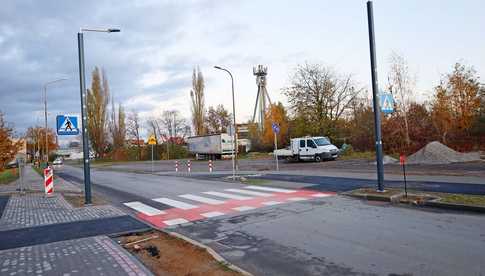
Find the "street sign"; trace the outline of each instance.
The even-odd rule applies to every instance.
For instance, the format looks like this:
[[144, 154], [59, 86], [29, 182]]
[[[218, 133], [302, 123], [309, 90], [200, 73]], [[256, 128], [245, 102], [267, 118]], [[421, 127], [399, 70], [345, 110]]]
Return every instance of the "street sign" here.
[[389, 114], [394, 112], [394, 100], [391, 93], [385, 93], [380, 95], [380, 101], [381, 111], [386, 114]]
[[280, 132], [280, 129], [277, 123], [272, 123], [272, 128], [274, 133], [277, 134]]
[[157, 141], [154, 135], [151, 135], [148, 140], [148, 144], [151, 145], [156, 145]]
[[79, 116], [73, 115], [59, 115], [56, 117], [57, 133], [59, 135], [79, 135], [78, 117]]

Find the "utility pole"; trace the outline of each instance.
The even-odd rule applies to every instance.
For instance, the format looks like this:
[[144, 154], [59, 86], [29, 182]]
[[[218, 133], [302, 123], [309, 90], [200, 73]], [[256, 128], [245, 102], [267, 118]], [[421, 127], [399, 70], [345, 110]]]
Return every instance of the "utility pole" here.
[[78, 52], [79, 68], [80, 88], [81, 106], [82, 128], [83, 157], [84, 178], [85, 194], [85, 204], [92, 204], [91, 193], [90, 168], [89, 158], [89, 142], [87, 124], [87, 97], [85, 81], [85, 73], [84, 50], [84, 45], [83, 32], [106, 32], [104, 33], [120, 32], [120, 29], [82, 29], [77, 33], [78, 43]]
[[368, 21], [369, 41], [370, 49], [371, 71], [372, 80], [373, 102], [374, 115], [375, 135], [376, 153], [376, 157], [378, 184], [377, 190], [383, 193], [384, 189], [384, 178], [383, 155], [382, 145], [381, 128], [380, 109], [378, 95], [378, 84], [377, 69], [374, 26], [373, 5], [372, 1], [368, 1], [367, 4]]

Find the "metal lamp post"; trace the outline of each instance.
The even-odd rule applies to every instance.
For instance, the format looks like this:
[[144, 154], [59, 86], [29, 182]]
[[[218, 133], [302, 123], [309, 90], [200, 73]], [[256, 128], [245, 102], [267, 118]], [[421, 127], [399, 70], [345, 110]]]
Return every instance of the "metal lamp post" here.
[[81, 102], [82, 132], [83, 148], [83, 155], [84, 163], [83, 161], [84, 173], [85, 199], [85, 204], [92, 204], [91, 193], [90, 170], [89, 155], [89, 142], [87, 124], [87, 106], [85, 79], [84, 47], [83, 32], [106, 32], [104, 33], [120, 32], [120, 29], [93, 29], [81, 28], [77, 36], [78, 40], [79, 66], [80, 90]]
[[368, 1], [367, 4], [368, 24], [369, 40], [370, 50], [371, 72], [372, 81], [373, 99], [374, 118], [375, 130], [376, 156], [377, 172], [378, 184], [377, 190], [383, 193], [384, 189], [384, 176], [383, 155], [381, 129], [381, 124], [380, 113], [381, 111], [378, 100], [378, 87], [377, 66], [375, 44], [374, 20], [373, 11], [373, 5], [372, 1]]
[[44, 99], [44, 105], [45, 133], [45, 160], [48, 164], [48, 156], [49, 152], [48, 145], [48, 137], [47, 118], [47, 86], [61, 81], [67, 80], [67, 78], [60, 78], [62, 79], [57, 79], [46, 83], [43, 85]]
[[226, 72], [230, 75], [232, 88], [232, 92], [233, 112], [233, 148], [234, 150], [232, 158], [233, 174], [233, 179], [235, 179], [236, 172], [237, 152], [237, 132], [236, 121], [235, 106], [234, 85], [234, 80], [232, 75], [230, 71], [226, 69], [219, 66], [214, 66], [215, 69], [222, 70]]

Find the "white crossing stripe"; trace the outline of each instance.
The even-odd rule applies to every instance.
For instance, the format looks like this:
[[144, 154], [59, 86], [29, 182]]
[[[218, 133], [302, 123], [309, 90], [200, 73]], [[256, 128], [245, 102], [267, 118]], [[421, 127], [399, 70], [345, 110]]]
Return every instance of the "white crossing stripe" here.
[[238, 195], [226, 193], [210, 191], [208, 192], [204, 192], [204, 194], [207, 194], [220, 197], [231, 199], [244, 200], [252, 199], [252, 197]]
[[268, 202], [264, 202], [261, 204], [268, 206], [277, 205], [282, 203], [283, 202], [273, 201], [266, 201]]
[[190, 204], [184, 202], [171, 199], [167, 198], [154, 198], [156, 199], [151, 199], [153, 200], [164, 204], [169, 205], [173, 207], [178, 208], [185, 210], [197, 208], [198, 206]]
[[180, 197], [196, 201], [204, 203], [216, 205], [218, 204], [222, 204], [225, 202], [223, 201], [222, 201], [205, 197], [189, 194], [185, 194], [183, 195], [179, 195], [179, 197]]
[[185, 219], [181, 218], [179, 218], [175, 219], [167, 220], [163, 221], [163, 223], [169, 226], [181, 224], [186, 223], [190, 222], [189, 221]]
[[293, 197], [291, 198], [286, 199], [289, 201], [300, 201], [307, 200], [307, 198], [299, 197]]
[[151, 216], [163, 214], [165, 214], [165, 212], [152, 207], [137, 201], [133, 201], [135, 202], [122, 203], [125, 205], [129, 207], [146, 215]]
[[328, 197], [332, 196], [330, 194], [319, 193], [311, 195], [313, 197], [321, 198], [322, 197]]
[[239, 189], [225, 189], [225, 191], [233, 192], [238, 193], [249, 195], [256, 196], [268, 197], [272, 196], [272, 194], [260, 192], [255, 191], [251, 191]]
[[224, 215], [224, 213], [215, 211], [213, 212], [202, 213], [201, 216], [203, 216], [207, 218], [215, 217], [219, 216]]
[[243, 212], [241, 211], [246, 211], [256, 209], [255, 207], [247, 206], [242, 206], [238, 207], [232, 208], [234, 210], [239, 211]]
[[249, 185], [251, 186], [247, 186], [244, 188], [250, 189], [266, 191], [275, 192], [288, 193], [292, 193], [297, 191], [294, 190], [278, 188], [265, 187], [257, 186]]

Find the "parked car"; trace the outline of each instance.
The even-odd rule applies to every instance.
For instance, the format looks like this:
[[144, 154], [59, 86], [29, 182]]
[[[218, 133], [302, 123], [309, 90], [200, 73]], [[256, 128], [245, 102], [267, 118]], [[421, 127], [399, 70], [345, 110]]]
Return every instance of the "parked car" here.
[[15, 160], [8, 162], [5, 166], [6, 169], [14, 168], [18, 168], [18, 164], [19, 165], [17, 161], [18, 160]]
[[328, 160], [333, 160], [337, 158], [339, 154], [339, 151], [337, 147], [333, 145], [327, 137], [302, 137], [291, 139], [290, 147], [283, 149], [278, 149], [273, 152], [279, 157], [277, 158], [284, 158], [290, 161], [294, 161], [313, 160], [319, 162], [325, 159]]
[[53, 161], [53, 165], [63, 165], [63, 162], [62, 158], [57, 158]]

